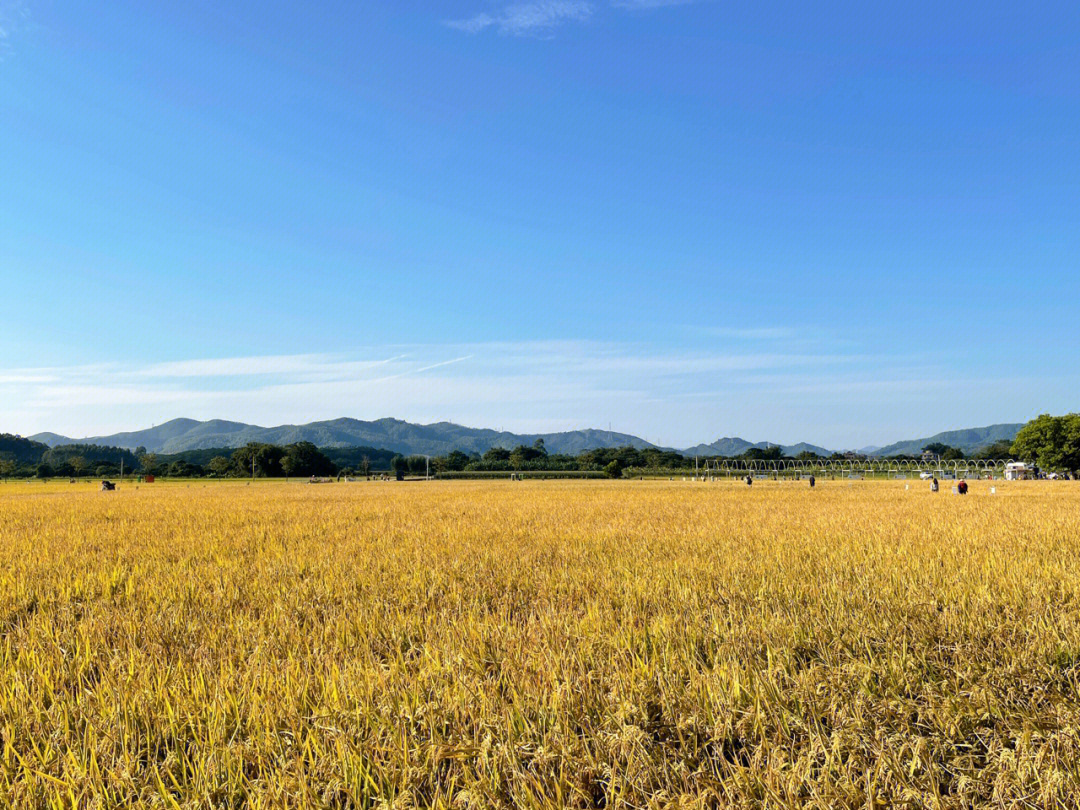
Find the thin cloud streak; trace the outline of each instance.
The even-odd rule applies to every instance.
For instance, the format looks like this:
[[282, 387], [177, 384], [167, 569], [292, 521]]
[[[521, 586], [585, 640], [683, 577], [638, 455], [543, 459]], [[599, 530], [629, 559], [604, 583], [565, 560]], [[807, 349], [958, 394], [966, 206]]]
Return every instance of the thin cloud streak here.
[[696, 330], [698, 333], [723, 338], [750, 341], [769, 341], [793, 339], [799, 336], [800, 332], [792, 327], [769, 326], [767, 327], [702, 327]]
[[333, 362], [326, 354], [301, 354], [280, 356], [246, 357], [177, 361], [156, 364], [127, 373], [131, 376], [170, 378], [203, 377], [226, 377], [268, 375], [279, 375], [289, 373], [305, 374], [317, 369], [322, 372], [346, 375], [404, 360], [405, 354], [377, 360]]
[[[538, 0], [534, 2], [522, 2], [505, 5], [497, 13], [481, 12], [471, 17], [443, 21], [448, 27], [473, 36], [491, 28], [502, 35], [521, 36], [543, 34], [548, 34], [561, 25], [572, 22], [582, 23], [590, 19], [596, 10], [593, 3], [582, 0]], [[663, 8], [690, 4], [696, 0], [611, 0], [610, 7], [621, 10], [643, 12]]]
[[464, 356], [432, 364], [415, 370], [411, 373], [417, 374], [437, 368], [465, 361], [471, 359], [475, 355], [467, 355]]
[[495, 28], [500, 34], [519, 36], [538, 33], [545, 33], [564, 23], [573, 21], [582, 22], [590, 18], [593, 12], [593, 4], [579, 0], [541, 0], [540, 2], [518, 3], [505, 6], [497, 15], [480, 13], [470, 18], [459, 20], [447, 20], [444, 24], [451, 28], [470, 34], [476, 34], [488, 28]]
[[14, 52], [13, 42], [15, 34], [31, 25], [31, 15], [29, 5], [23, 0], [0, 0], [0, 63]]
[[445, 26], [470, 34], [475, 34], [497, 23], [497, 19], [486, 13], [481, 13], [471, 18], [460, 20], [448, 20], [444, 22]]
[[[27, 434], [47, 430], [78, 437], [143, 427], [179, 416], [226, 419], [263, 424], [299, 423], [345, 416], [368, 419], [392, 416], [413, 421], [449, 421], [480, 427], [526, 426], [532, 430], [611, 426], [671, 446], [688, 446], [724, 435], [755, 435], [782, 442], [811, 441], [822, 445], [895, 440], [898, 435], [830, 435], [830, 425], [868, 424], [868, 432], [918, 419], [936, 428], [951, 402], [975, 402], [989, 414], [985, 422], [1014, 420], [990, 408], [1004, 392], [1018, 388], [1015, 380], [956, 379], [943, 367], [914, 354], [890, 356], [835, 352], [805, 353], [746, 351], [749, 346], [734, 336], [727, 351], [669, 351], [642, 344], [564, 340], [372, 347], [352, 353], [192, 359], [140, 364], [111, 363], [44, 369], [0, 369], [0, 430]], [[1075, 379], [1059, 380], [1060, 397], [1075, 389]], [[964, 422], [979, 423], [978, 409], [967, 409]], [[805, 434], [806, 425], [815, 425], [815, 435]]]
[[637, 10], [645, 10], [682, 5], [688, 5], [696, 0], [612, 0], [611, 5], [618, 8]]

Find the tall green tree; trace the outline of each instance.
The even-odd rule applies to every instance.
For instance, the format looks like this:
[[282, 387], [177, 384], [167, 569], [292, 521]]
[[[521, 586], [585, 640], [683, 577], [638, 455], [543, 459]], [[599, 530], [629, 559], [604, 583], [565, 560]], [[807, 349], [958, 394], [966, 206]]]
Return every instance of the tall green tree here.
[[218, 477], [226, 477], [234, 468], [233, 463], [228, 457], [218, 455], [212, 458], [207, 464], [207, 469], [214, 475]]
[[[337, 466], [328, 458], [311, 442], [300, 442], [285, 446], [283, 455], [280, 462], [282, 470], [286, 475], [313, 476], [327, 476], [336, 474], [338, 470]], [[288, 470], [285, 469], [288, 462]]]
[[783, 459], [783, 449], [778, 445], [771, 445], [765, 448], [751, 448], [745, 451], [742, 455], [743, 458], [751, 460], [762, 460], [771, 461]]
[[1067, 470], [1072, 471], [1080, 470], [1080, 413], [1073, 413], [1062, 416], [1041, 415], [1024, 426], [1017, 435], [1012, 447], [1012, 454], [1022, 460], [1033, 461], [1045, 469], [1061, 471]]
[[242, 475], [262, 477], [277, 477], [282, 475], [280, 462], [285, 452], [284, 448], [268, 444], [252, 442], [234, 451], [232, 455], [233, 464]]
[[922, 448], [923, 452], [930, 452], [944, 460], [961, 459], [964, 457], [962, 451], [958, 448], [952, 447], [940, 442], [934, 442], [928, 444]]
[[1012, 457], [1012, 448], [1013, 442], [1008, 440], [1003, 440], [985, 446], [976, 451], [973, 458], [981, 460], [994, 460], [1007, 459]]
[[74, 455], [68, 458], [67, 462], [71, 467], [75, 477], [81, 477], [88, 465], [86, 458], [81, 455]]
[[483, 454], [482, 459], [485, 463], [507, 462], [510, 458], [510, 451], [502, 447], [492, 447]]
[[448, 470], [459, 471], [464, 470], [470, 460], [468, 455], [461, 451], [455, 450], [450, 453], [445, 457], [443, 466]]
[[145, 475], [150, 475], [154, 474], [157, 468], [157, 456], [153, 453], [143, 453], [139, 458], [141, 472]]

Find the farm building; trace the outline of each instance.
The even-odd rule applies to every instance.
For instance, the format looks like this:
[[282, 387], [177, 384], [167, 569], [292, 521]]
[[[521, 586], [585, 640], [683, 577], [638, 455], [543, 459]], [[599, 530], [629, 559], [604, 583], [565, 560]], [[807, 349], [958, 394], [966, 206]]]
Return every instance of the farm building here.
[[1024, 462], [1010, 462], [1006, 464], [1004, 474], [1005, 480], [1026, 480], [1035, 476], [1033, 467]]

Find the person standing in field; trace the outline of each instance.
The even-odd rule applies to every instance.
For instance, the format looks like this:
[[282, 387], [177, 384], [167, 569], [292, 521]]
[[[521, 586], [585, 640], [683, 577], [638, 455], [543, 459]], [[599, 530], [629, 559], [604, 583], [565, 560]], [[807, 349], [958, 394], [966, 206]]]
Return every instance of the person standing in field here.
[[939, 491], [939, 484], [938, 480], [935, 475], [932, 480], [930, 486], [931, 492], [935, 493]]
[[752, 486], [753, 480], [752, 475], [748, 474], [746, 478], [746, 483], [748, 486]]
[[809, 478], [809, 484], [810, 488], [814, 488], [816, 483], [815, 475], [811, 475]]
[[968, 491], [968, 485], [966, 481], [962, 479], [959, 483], [957, 487], [958, 493], [961, 495], [966, 495]]

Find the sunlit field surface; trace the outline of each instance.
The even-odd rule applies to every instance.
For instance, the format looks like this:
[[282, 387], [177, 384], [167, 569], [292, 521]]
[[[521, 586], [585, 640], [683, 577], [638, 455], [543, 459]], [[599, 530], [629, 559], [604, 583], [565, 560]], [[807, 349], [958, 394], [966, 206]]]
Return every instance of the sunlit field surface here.
[[86, 484], [0, 484], [0, 807], [316, 807], [789, 807], [1076, 807], [1080, 800], [1080, 484], [975, 482], [968, 497], [930, 493], [925, 481], [758, 483], [498, 481], [325, 484], [127, 484], [110, 494]]

